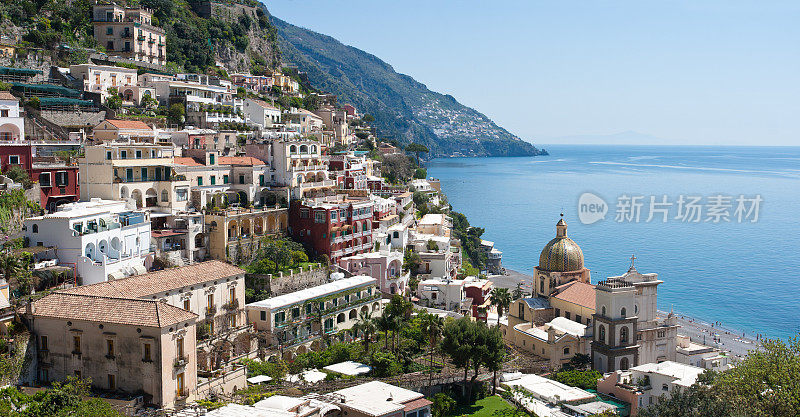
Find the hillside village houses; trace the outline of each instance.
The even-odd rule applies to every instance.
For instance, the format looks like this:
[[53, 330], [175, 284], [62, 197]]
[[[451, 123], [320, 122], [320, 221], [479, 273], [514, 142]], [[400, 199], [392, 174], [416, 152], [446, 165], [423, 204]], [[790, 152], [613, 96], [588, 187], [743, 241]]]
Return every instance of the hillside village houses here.
[[[556, 236], [541, 249], [532, 282], [532, 294], [514, 300], [498, 321], [490, 296], [497, 283], [482, 276], [464, 276], [467, 254], [445, 209], [417, 218], [413, 192], [425, 193], [433, 203], [440, 202], [441, 183], [432, 178], [391, 185], [380, 176], [382, 167], [376, 155], [402, 154], [402, 149], [382, 142], [355, 149], [370, 128], [358, 128], [360, 115], [352, 105], [337, 105], [335, 95], [317, 94], [318, 105], [305, 109], [287, 106], [284, 97], [304, 98], [297, 74], [175, 74], [155, 68], [166, 63], [165, 32], [154, 25], [148, 10], [97, 4], [93, 14], [94, 35], [108, 45], [108, 57], [141, 63], [140, 71], [113, 65], [113, 60], [99, 60], [55, 69], [69, 98], [103, 105], [116, 93], [123, 99], [122, 109], [48, 109], [62, 117], [90, 114], [91, 123], [55, 128], [37, 111], [24, 112], [16, 93], [0, 92], [0, 164], [3, 172], [16, 165], [25, 170], [37, 187], [43, 213], [24, 220], [21, 235], [35, 262], [72, 270], [72, 279], [17, 312], [31, 332], [36, 353], [26, 384], [47, 384], [70, 376], [91, 377], [94, 389], [118, 394], [140, 392], [147, 404], [175, 409], [213, 394], [228, 394], [248, 385], [240, 358], [293, 359], [299, 354], [322, 349], [326, 340], [352, 341], [361, 336], [352, 328], [365, 313], [379, 318], [391, 296], [400, 296], [440, 316], [463, 317], [499, 326], [506, 344], [556, 370], [579, 354], [591, 356], [591, 367], [605, 374], [597, 389], [642, 408], [672, 388], [689, 384], [697, 368], [724, 370], [730, 365], [726, 353], [679, 335], [675, 317], [656, 311], [658, 274], [637, 272], [633, 261], [625, 274], [593, 283], [581, 249], [569, 236], [563, 218], [556, 225]], [[378, 382], [340, 390], [335, 404], [320, 397], [275, 401], [267, 408], [285, 416], [328, 415], [324, 410], [375, 416], [429, 417], [431, 403], [416, 393]], [[272, 237], [286, 237], [301, 244], [310, 261], [296, 270], [278, 272], [267, 279], [297, 284], [291, 289], [257, 287], [259, 300], [245, 304], [245, 272], [233, 264], [247, 264]], [[481, 240], [477, 249], [488, 257], [483, 273], [502, 273], [502, 252], [489, 240]], [[7, 279], [0, 281], [0, 332], [7, 325], [13, 295]], [[164, 107], [181, 109], [185, 118], [165, 117]], [[158, 113], [141, 108], [149, 96], [159, 104]], [[25, 140], [44, 135], [66, 135], [59, 141]], [[650, 391], [633, 382], [649, 376]], [[308, 269], [315, 262], [325, 263], [326, 268]]]

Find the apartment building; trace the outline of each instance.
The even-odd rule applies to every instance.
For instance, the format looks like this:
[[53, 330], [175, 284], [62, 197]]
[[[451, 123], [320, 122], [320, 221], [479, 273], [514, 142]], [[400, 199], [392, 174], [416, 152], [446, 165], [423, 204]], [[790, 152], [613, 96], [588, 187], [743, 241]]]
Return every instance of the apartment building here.
[[371, 381], [359, 385], [332, 392], [332, 396], [341, 399], [334, 404], [343, 410], [343, 415], [354, 417], [430, 417], [432, 402], [426, 399], [423, 394], [379, 381]]
[[83, 91], [101, 94], [100, 95], [103, 102], [111, 96], [111, 90], [116, 88], [117, 94], [121, 96], [125, 104], [140, 106], [145, 97], [155, 98], [155, 91], [151, 88], [139, 86], [138, 73], [136, 69], [114, 66], [90, 64], [88, 63], [69, 66], [69, 74], [80, 84]]
[[38, 182], [40, 190], [40, 206], [53, 213], [59, 205], [80, 200], [79, 173], [79, 169], [77, 165], [69, 165], [65, 163], [56, 161], [55, 158], [33, 158], [34, 162], [31, 167], [30, 174], [31, 179]]
[[25, 239], [30, 246], [52, 246], [58, 248], [58, 263], [67, 266], [74, 266], [82, 284], [92, 284], [120, 278], [125, 276], [145, 273], [152, 263], [152, 254], [150, 250], [151, 225], [148, 212], [128, 210], [125, 202], [104, 200], [93, 198], [89, 201], [60, 205], [55, 212], [25, 219], [24, 224]]
[[186, 114], [186, 124], [201, 128], [218, 128], [220, 124], [229, 123], [243, 123], [247, 121], [243, 112], [243, 100], [236, 98], [231, 82], [201, 74], [180, 74], [175, 77], [166, 77], [155, 74], [144, 74], [141, 82], [146, 86], [154, 89], [156, 97], [161, 105], [170, 105], [174, 103], [181, 103], [185, 106]]
[[289, 187], [292, 191], [292, 198], [297, 198], [328, 193], [336, 186], [336, 182], [329, 179], [328, 164], [321, 152], [321, 147], [316, 141], [297, 139], [278, 139], [259, 144], [248, 144], [245, 148], [246, 154], [260, 159], [267, 162], [270, 168], [269, 184], [280, 187]]
[[93, 197], [115, 200], [132, 201], [136, 207], [163, 213], [186, 211], [189, 200], [189, 192], [190, 182], [184, 177], [173, 173], [175, 157], [180, 155], [180, 150], [172, 145], [164, 145], [130, 142], [116, 142], [86, 147], [84, 157], [79, 159], [81, 200], [86, 200]]
[[136, 61], [160, 65], [166, 65], [166, 34], [163, 29], [152, 25], [152, 11], [140, 8], [128, 8], [112, 4], [96, 4], [93, 8], [93, 15], [94, 35], [100, 45], [104, 47], [109, 55], [118, 56]]
[[372, 251], [373, 247], [372, 232], [373, 202], [368, 199], [352, 199], [345, 195], [337, 195], [328, 197], [323, 197], [313, 200], [293, 200], [289, 209], [290, 232], [293, 237], [310, 249], [311, 253], [316, 256], [326, 255], [334, 264], [342, 257]]
[[262, 100], [246, 98], [243, 104], [244, 112], [245, 114], [252, 124], [259, 126], [263, 129], [270, 129], [280, 124], [281, 124], [281, 113], [280, 109]]
[[95, 143], [113, 142], [123, 140], [131, 140], [137, 142], [148, 143], [152, 143], [156, 142], [157, 132], [151, 127], [142, 121], [130, 120], [122, 120], [106, 119], [92, 129], [92, 137]]
[[238, 87], [243, 87], [258, 94], [268, 93], [271, 88], [274, 84], [274, 80], [272, 76], [244, 74], [230, 74], [230, 79], [232, 83]]
[[211, 258], [221, 260], [234, 260], [238, 257], [248, 257], [257, 252], [261, 247], [261, 240], [266, 236], [286, 233], [289, 221], [287, 208], [262, 206], [254, 208], [220, 208], [207, 211], [205, 215], [206, 228], [208, 236], [208, 253]]
[[472, 299], [466, 297], [465, 286], [470, 280], [432, 278], [419, 281], [416, 293], [419, 300], [419, 304], [428, 307], [436, 308], [456, 312], [465, 316], [470, 316], [472, 308]]
[[25, 137], [24, 119], [22, 115], [19, 100], [8, 91], [0, 91], [0, 142], [24, 141]]
[[350, 189], [367, 190], [367, 185], [368, 171], [370, 171], [369, 175], [371, 175], [371, 169], [369, 168], [371, 161], [367, 161], [368, 158], [361, 156], [357, 156], [350, 154], [339, 154], [333, 155], [329, 158], [329, 171], [340, 174], [341, 182], [338, 184], [341, 189]]
[[376, 252], [364, 253], [341, 258], [338, 262], [338, 266], [352, 274], [357, 275], [365, 275], [377, 278], [379, 287], [382, 293], [390, 295], [397, 294], [405, 295], [409, 291], [408, 284], [410, 276], [410, 272], [404, 272], [402, 267], [403, 263], [403, 254], [400, 252], [391, 252], [387, 250]]
[[201, 212], [189, 211], [191, 212], [179, 212], [165, 216], [160, 216], [152, 219], [152, 226], [151, 239], [155, 254], [155, 258], [159, 260], [166, 266], [182, 266], [205, 260], [208, 255], [208, 236], [205, 231], [204, 216]]
[[382, 314], [382, 306], [380, 292], [377, 287], [377, 280], [368, 276], [355, 276], [350, 278], [345, 278], [314, 287], [252, 303], [246, 305], [248, 318], [255, 331], [271, 335], [269, 345], [283, 349], [285, 357], [290, 359], [295, 355], [305, 353], [310, 349], [317, 350], [322, 347], [321, 340], [323, 334], [336, 335], [342, 340], [355, 337], [349, 330], [357, 321], [362, 312], [371, 314], [373, 318]]
[[143, 393], [146, 402], [159, 407], [172, 407], [196, 399], [197, 373], [196, 355], [194, 351], [197, 315], [159, 300], [133, 299], [121, 297], [116, 294], [106, 296], [93, 294], [87, 295], [56, 292], [31, 303], [22, 316], [32, 333], [36, 354], [34, 362], [35, 374], [29, 376], [29, 383], [47, 384], [71, 377], [91, 379], [93, 388], [109, 392]]

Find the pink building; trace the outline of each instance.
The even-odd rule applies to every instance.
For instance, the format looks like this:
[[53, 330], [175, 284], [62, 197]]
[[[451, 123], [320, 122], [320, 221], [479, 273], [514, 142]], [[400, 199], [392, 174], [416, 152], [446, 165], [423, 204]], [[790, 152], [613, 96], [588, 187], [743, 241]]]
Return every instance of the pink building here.
[[354, 275], [366, 275], [377, 279], [381, 291], [385, 294], [398, 294], [405, 295], [408, 289], [408, 281], [410, 274], [402, 271], [403, 254], [400, 252], [392, 252], [387, 251], [383, 252], [366, 253], [342, 258], [338, 261], [338, 266]]

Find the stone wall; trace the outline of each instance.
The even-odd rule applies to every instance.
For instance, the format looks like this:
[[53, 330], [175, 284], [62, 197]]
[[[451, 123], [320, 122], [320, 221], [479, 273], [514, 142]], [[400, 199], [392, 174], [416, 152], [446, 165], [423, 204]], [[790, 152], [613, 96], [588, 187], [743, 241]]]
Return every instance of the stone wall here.
[[310, 270], [295, 270], [290, 274], [279, 273], [278, 275], [266, 274], [247, 274], [246, 278], [249, 287], [259, 291], [263, 290], [269, 292], [273, 297], [297, 291], [305, 288], [312, 287], [324, 284], [328, 282], [328, 269], [318, 266]]

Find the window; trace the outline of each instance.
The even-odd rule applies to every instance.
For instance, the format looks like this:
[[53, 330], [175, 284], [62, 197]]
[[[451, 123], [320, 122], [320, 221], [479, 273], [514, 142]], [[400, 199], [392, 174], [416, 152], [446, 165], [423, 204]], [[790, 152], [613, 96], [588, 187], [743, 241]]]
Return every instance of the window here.
[[259, 185], [264, 186], [265, 184], [265, 178], [264, 174], [260, 174], [262, 175], [259, 175]]
[[626, 316], [626, 308], [624, 307], [622, 308], [621, 309], [621, 317], [625, 318]]
[[148, 168], [141, 168], [141, 180], [143, 181], [147, 181], [148, 179]]
[[260, 317], [261, 321], [266, 321], [267, 318], [266, 311], [262, 310], [261, 312], [260, 310]]
[[180, 188], [175, 190], [175, 193], [176, 201], [180, 202], [187, 201], [188, 197], [188, 189], [184, 188]]
[[81, 371], [79, 370], [74, 370], [74, 376], [79, 379], [81, 378]]
[[183, 309], [189, 311], [190, 309], [190, 299], [185, 299], [183, 303]]
[[19, 165], [20, 163], [20, 156], [18, 155], [10, 155], [9, 158], [9, 164], [15, 165]]
[[666, 331], [664, 330], [658, 330], [657, 333], [657, 337], [662, 338], [666, 336]]
[[622, 327], [620, 330], [620, 343], [623, 344], [624, 344], [628, 342], [628, 328], [626, 327]]
[[312, 311], [313, 306], [310, 302], [308, 305], [307, 303], [305, 307], [306, 313], [306, 314], [310, 314]]
[[39, 174], [39, 183], [41, 187], [50, 187], [51, 185], [51, 174], [48, 172], [44, 172]]
[[292, 318], [295, 319], [299, 317], [300, 317], [300, 308], [298, 307], [296, 307], [292, 309]]
[[518, 314], [519, 318], [523, 320], [525, 319], [525, 315], [524, 302], [520, 302], [518, 305]]
[[32, 227], [32, 233], [38, 233], [38, 224], [33, 224]]
[[69, 180], [68, 173], [65, 171], [60, 171], [55, 173], [55, 180], [56, 186], [61, 187], [65, 187], [69, 185]]
[[121, 150], [120, 153], [120, 158], [123, 159], [127, 159], [127, 150]]
[[40, 349], [43, 350], [48, 350], [48, 337], [43, 335], [41, 336], [40, 337]]
[[183, 396], [185, 395], [184, 374], [185, 373], [181, 373], [176, 376], [177, 394], [179, 396]]
[[169, 202], [169, 194], [167, 190], [162, 190], [161, 197], [161, 201], [164, 202]]
[[211, 185], [215, 185], [216, 183], [216, 176], [212, 175], [210, 178], [210, 183]]
[[109, 35], [113, 35], [113, 27], [107, 27], [106, 30], [106, 34]]
[[662, 391], [669, 391], [669, 388], [667, 384], [662, 384]]
[[627, 370], [629, 367], [629, 363], [628, 358], [623, 357], [620, 361], [620, 370]]
[[315, 217], [315, 223], [325, 223], [326, 221], [326, 212], [324, 211], [317, 211], [314, 213]]
[[209, 164], [211, 165], [215, 165], [215, 154], [211, 153], [209, 155]]
[[569, 312], [565, 312], [564, 317], [568, 319], [571, 319], [571, 313]]
[[4, 109], [0, 110], [0, 117], [9, 117], [9, 110], [7, 109]]
[[132, 168], [126, 168], [126, 181], [133, 181], [134, 177], [133, 170]]
[[179, 336], [176, 340], [176, 354], [177, 358], [182, 359], [184, 356], [184, 338]]
[[606, 331], [604, 326], [602, 325], [599, 326], [598, 337], [599, 341], [600, 341], [603, 343], [605, 343], [605, 339]]
[[332, 221], [335, 221], [337, 218], [337, 211], [331, 211], [330, 216]]
[[227, 175], [223, 175], [223, 184], [228, 184], [229, 182], [229, 176]]
[[107, 378], [108, 380], [108, 389], [111, 390], [115, 390], [117, 386], [116, 382], [116, 378], [115, 375], [111, 374], [108, 374]]
[[239, 175], [239, 183], [241, 184], [245, 184], [245, 176], [243, 175]]
[[570, 353], [570, 349], [567, 347], [566, 346], [563, 350], [563, 354], [565, 355], [569, 355]]
[[605, 316], [606, 316], [606, 307], [604, 306], [602, 306], [602, 315]]
[[214, 307], [214, 294], [212, 293], [213, 294], [209, 294], [207, 298], [208, 307], [209, 309], [213, 309]]
[[112, 158], [112, 151], [106, 151], [106, 160], [111, 160]]
[[79, 336], [73, 336], [73, 353], [80, 354], [81, 352], [81, 337]]
[[140, 150], [136, 150], [135, 153], [135, 158], [137, 159], [141, 159], [142, 157], [142, 151]]
[[148, 362], [152, 361], [151, 344], [149, 343], [145, 343], [144, 345], [143, 360]]
[[581, 323], [582, 321], [582, 317], [580, 315], [576, 315], [575, 320], [577, 323]]
[[279, 312], [275, 314], [275, 323], [278, 324], [283, 323], [285, 320], [285, 312]]
[[236, 299], [235, 288], [231, 288], [229, 292], [229, 298], [232, 303], [236, 301]]
[[198, 176], [197, 178], [197, 182], [198, 186], [202, 186], [203, 184], [203, 178], [202, 176]]
[[110, 357], [114, 357], [114, 340], [112, 339], [108, 339], [106, 340], [107, 352], [107, 356]]
[[555, 308], [555, 315], [556, 317], [560, 317], [561, 316], [561, 312], [559, 308]]
[[309, 209], [305, 208], [302, 208], [300, 211], [300, 218], [309, 218]]

